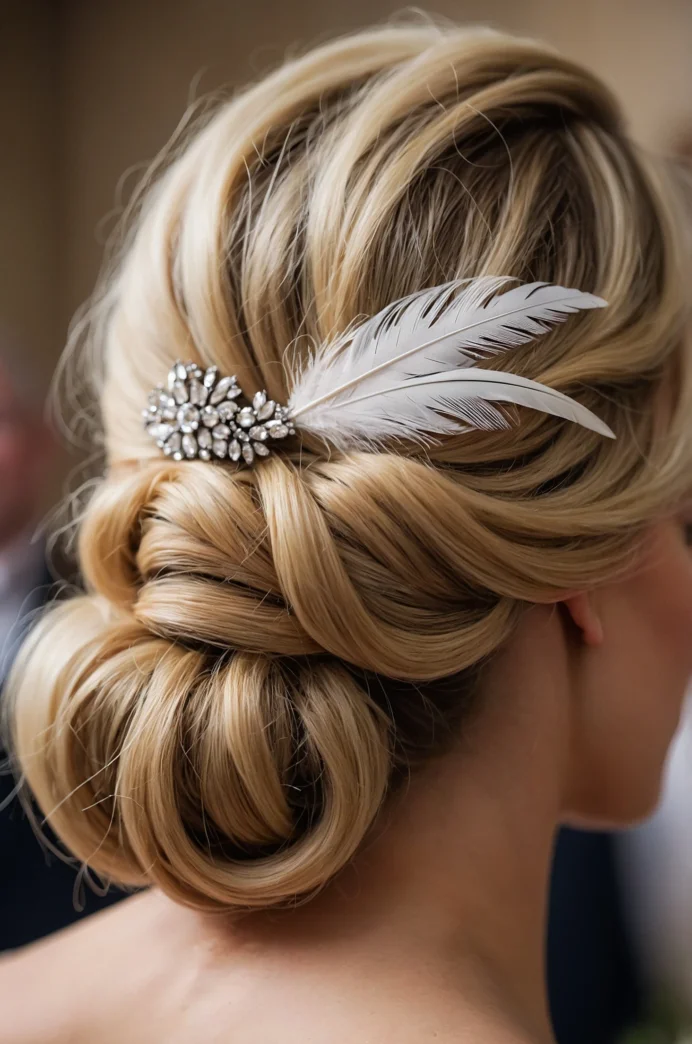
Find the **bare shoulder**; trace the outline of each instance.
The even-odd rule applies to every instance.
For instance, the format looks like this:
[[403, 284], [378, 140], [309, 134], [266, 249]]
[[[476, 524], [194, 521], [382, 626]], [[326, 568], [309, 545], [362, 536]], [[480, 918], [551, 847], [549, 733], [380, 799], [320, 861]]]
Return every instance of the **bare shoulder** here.
[[420, 969], [411, 969], [406, 979], [383, 978], [371, 957], [367, 963], [373, 974], [364, 974], [361, 953], [358, 960], [291, 959], [245, 943], [218, 921], [209, 922], [152, 891], [138, 895], [40, 942], [0, 958], [0, 1044], [167, 1044], [230, 1043], [330, 1041], [334, 1044], [367, 1040], [390, 1044], [538, 1044], [521, 1035], [495, 1011], [475, 1009], [449, 991], [421, 989]]
[[21, 949], [0, 956], [0, 1009], [3, 1015], [0, 1025], [0, 1044], [88, 1044], [96, 1044], [91, 1032], [93, 1010], [97, 1005], [102, 1012], [117, 1003], [117, 984], [122, 978], [122, 969], [130, 939], [156, 911], [148, 894], [132, 897], [66, 929]]

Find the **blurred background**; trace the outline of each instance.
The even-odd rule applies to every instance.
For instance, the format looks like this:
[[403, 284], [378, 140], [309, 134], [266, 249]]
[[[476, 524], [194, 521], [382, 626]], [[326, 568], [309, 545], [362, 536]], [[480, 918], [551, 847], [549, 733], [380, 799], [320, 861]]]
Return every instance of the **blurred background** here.
[[[93, 288], [105, 242], [136, 181], [176, 127], [191, 102], [213, 91], [257, 78], [285, 56], [329, 36], [411, 11], [388, 0], [149, 0], [0, 0], [0, 422], [2, 418], [3, 346], [12, 345], [8, 374], [20, 372], [34, 402], [45, 393], [73, 314]], [[634, 970], [624, 986], [614, 983], [612, 993], [642, 977], [645, 1001], [636, 1005], [638, 1025], [626, 1040], [654, 1044], [682, 1040], [692, 1001], [692, 749], [692, 721], [671, 757], [671, 787], [654, 823], [619, 840], [614, 865], [571, 886], [588, 895], [593, 918], [602, 920], [602, 941], [555, 942], [551, 958], [565, 985], [558, 1041], [597, 1044], [595, 1032], [585, 1037], [577, 1016], [587, 1003], [589, 971], [602, 979], [617, 950], [610, 918], [614, 902], [622, 903]], [[643, 148], [692, 157], [692, 0], [438, 0], [427, 12], [461, 22], [480, 23], [543, 39], [596, 71], [616, 91], [629, 115], [632, 136]], [[1, 876], [21, 844], [17, 815], [0, 828], [0, 898], [15, 905], [35, 912], [34, 937], [74, 917], [72, 879], [58, 899], [39, 911], [36, 896], [50, 895], [35, 879]], [[43, 512], [60, 494], [72, 459], [44, 450], [49, 464], [27, 490], [26, 516], [35, 511], [32, 499], [39, 485]], [[0, 633], [2, 629], [3, 589], [35, 591], [40, 562], [22, 558], [22, 582], [17, 582], [16, 551], [0, 554]], [[586, 918], [574, 891], [566, 891], [556, 902], [568, 938]], [[26, 913], [20, 916], [17, 935], [0, 939], [0, 949], [17, 944], [29, 931]], [[9, 501], [9, 481], [0, 469], [0, 507]], [[594, 1013], [603, 1042], [616, 1039]], [[0, 812], [8, 812], [10, 791], [0, 791]], [[30, 427], [34, 457], [38, 420]]]

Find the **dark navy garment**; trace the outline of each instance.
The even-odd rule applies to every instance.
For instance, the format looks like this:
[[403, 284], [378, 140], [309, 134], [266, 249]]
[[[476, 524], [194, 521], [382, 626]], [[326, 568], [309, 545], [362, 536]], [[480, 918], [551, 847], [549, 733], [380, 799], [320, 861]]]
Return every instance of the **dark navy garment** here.
[[[123, 895], [113, 890], [103, 897], [96, 894], [87, 886], [78, 887], [77, 868], [66, 864], [55, 855], [46, 851], [37, 838], [20, 804], [15, 799], [0, 813], [0, 950], [16, 948], [66, 926], [76, 920], [111, 904]], [[0, 779], [0, 803], [12, 792], [12, 781], [3, 775]], [[77, 897], [84, 902], [83, 910], [76, 909], [75, 904]], [[44, 832], [54, 841], [52, 836], [44, 827]]]
[[[77, 888], [78, 897], [85, 903], [82, 911], [75, 909], [75, 887], [78, 883], [78, 868], [65, 863], [40, 843], [22, 806], [13, 794], [15, 779], [4, 770], [0, 775], [0, 950], [13, 949], [66, 926], [79, 918], [95, 912], [122, 897], [117, 890], [102, 898], [87, 886]], [[45, 581], [27, 607], [32, 610], [50, 597], [53, 581], [46, 570]], [[6, 755], [0, 746], [0, 765], [4, 767]], [[45, 829], [46, 834], [55, 844], [55, 838]]]
[[565, 829], [558, 836], [553, 868], [549, 912], [548, 949], [548, 979], [550, 1006], [558, 1044], [614, 1044], [641, 1013], [643, 993], [624, 917], [614, 857], [614, 838], [611, 834]]

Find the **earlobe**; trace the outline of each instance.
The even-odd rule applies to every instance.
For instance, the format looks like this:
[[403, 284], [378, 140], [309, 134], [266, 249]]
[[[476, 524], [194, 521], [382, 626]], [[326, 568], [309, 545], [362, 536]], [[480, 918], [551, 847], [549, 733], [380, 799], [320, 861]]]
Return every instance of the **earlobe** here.
[[563, 599], [563, 603], [573, 622], [580, 631], [585, 644], [596, 646], [602, 644], [604, 637], [602, 621], [594, 605], [591, 595], [587, 592], [579, 592]]

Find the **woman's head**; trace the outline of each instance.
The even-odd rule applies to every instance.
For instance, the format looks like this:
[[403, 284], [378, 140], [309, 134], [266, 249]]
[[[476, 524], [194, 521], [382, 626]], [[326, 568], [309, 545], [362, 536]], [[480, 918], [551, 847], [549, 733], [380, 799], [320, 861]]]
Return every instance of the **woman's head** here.
[[[404, 26], [338, 40], [286, 65], [217, 110], [144, 194], [123, 254], [93, 315], [92, 342], [105, 359], [101, 396], [108, 469], [81, 522], [80, 557], [89, 592], [52, 611], [27, 647], [16, 683], [15, 746], [30, 785], [55, 828], [77, 855], [118, 881], [155, 881], [175, 897], [198, 904], [263, 906], [310, 893], [351, 859], [396, 779], [458, 739], [468, 707], [479, 699], [478, 675], [511, 638], [527, 607], [626, 582], [656, 522], [674, 513], [688, 489], [689, 443], [684, 407], [689, 396], [680, 218], [671, 186], [627, 141], [614, 100], [596, 79], [541, 46], [488, 32]], [[141, 406], [176, 357], [195, 359], [286, 402], [292, 368], [314, 344], [410, 292], [448, 280], [487, 274], [555, 282], [600, 294], [609, 304], [512, 353], [512, 370], [575, 396], [612, 426], [616, 440], [525, 410], [509, 431], [467, 433], [421, 449], [402, 445], [375, 453], [338, 453], [303, 437], [254, 466], [164, 460], [141, 425]], [[591, 816], [639, 814], [605, 793], [631, 784], [624, 758], [619, 776], [568, 809]], [[608, 756], [584, 714], [583, 757], [593, 773]], [[669, 687], [681, 699], [682, 653]], [[657, 620], [647, 631], [647, 656], [654, 656]], [[659, 697], [647, 687], [640, 697], [651, 708]], [[660, 762], [651, 771], [650, 790], [658, 785]]]

